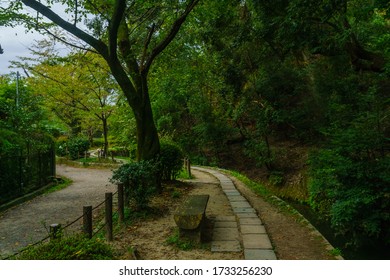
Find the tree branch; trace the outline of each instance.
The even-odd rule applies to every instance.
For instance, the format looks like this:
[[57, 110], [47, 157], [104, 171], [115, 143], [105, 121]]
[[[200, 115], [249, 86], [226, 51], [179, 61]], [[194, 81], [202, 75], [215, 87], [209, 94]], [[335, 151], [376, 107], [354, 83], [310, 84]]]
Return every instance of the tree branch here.
[[115, 3], [114, 11], [110, 22], [109, 31], [109, 54], [112, 60], [113, 59], [118, 59], [117, 56], [117, 44], [118, 33], [119, 27], [123, 19], [123, 17], [126, 7], [126, 1], [124, 0], [117, 0]]
[[78, 28], [74, 25], [64, 20], [58, 15], [46, 6], [35, 0], [22, 0], [23, 3], [41, 14], [51, 20], [51, 21], [70, 33], [82, 40], [96, 49], [99, 53], [105, 57], [107, 57], [108, 53], [107, 46], [101, 41], [96, 39], [87, 33]]
[[185, 21], [187, 17], [189, 14], [197, 4], [200, 0], [191, 0], [183, 13], [174, 23], [170, 31], [167, 35], [152, 51], [149, 57], [146, 62], [145, 66], [142, 70], [143, 74], [147, 74], [154, 60], [170, 43], [175, 37], [179, 31], [182, 25]]
[[153, 34], [155, 30], [155, 24], [153, 23], [149, 30], [148, 35], [145, 41], [144, 46], [143, 52], [140, 65], [143, 66], [145, 61], [145, 59], [147, 55], [147, 51], [152, 38]]

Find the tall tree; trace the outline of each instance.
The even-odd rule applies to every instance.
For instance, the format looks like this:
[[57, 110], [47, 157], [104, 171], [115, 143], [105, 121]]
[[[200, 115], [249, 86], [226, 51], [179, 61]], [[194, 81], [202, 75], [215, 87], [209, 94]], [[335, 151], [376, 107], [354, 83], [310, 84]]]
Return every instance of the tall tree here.
[[[95, 0], [77, 1], [52, 1], [18, 0], [10, 4], [12, 9], [16, 10], [14, 16], [15, 20], [23, 23], [29, 28], [35, 28], [41, 31], [51, 32], [51, 25], [43, 21], [43, 17], [81, 40], [103, 57], [109, 66], [113, 75], [118, 83], [135, 115], [137, 130], [137, 156], [138, 160], [154, 158], [158, 153], [160, 145], [156, 128], [154, 123], [148, 88], [148, 73], [153, 63], [160, 53], [164, 51], [178, 33], [182, 25], [199, 0], [179, 1], [129, 1], [124, 0], [106, 1]], [[51, 8], [51, 4], [62, 4], [61, 9], [71, 15], [71, 20], [66, 20]], [[25, 5], [37, 12], [37, 16], [21, 12]], [[88, 21], [88, 27], [92, 32], [86, 32], [79, 26], [83, 19]]]
[[[106, 157], [108, 150], [108, 120], [112, 113], [116, 104], [118, 97], [118, 89], [116, 84], [111, 75], [107, 66], [102, 59], [95, 54], [82, 52], [70, 55], [54, 63], [54, 61], [48, 61], [35, 66], [29, 69], [32, 74], [29, 80], [38, 95], [43, 96], [47, 106], [75, 132], [82, 126], [86, 127], [93, 133], [94, 130], [89, 128], [96, 127], [96, 121], [100, 122], [104, 140], [103, 152]], [[76, 123], [76, 127], [71, 126]], [[91, 139], [92, 135], [88, 133]]]

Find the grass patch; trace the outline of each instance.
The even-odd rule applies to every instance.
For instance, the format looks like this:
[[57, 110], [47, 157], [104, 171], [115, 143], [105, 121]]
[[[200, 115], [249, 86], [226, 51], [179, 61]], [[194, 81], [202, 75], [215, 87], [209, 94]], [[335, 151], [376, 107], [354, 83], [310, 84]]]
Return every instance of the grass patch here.
[[336, 257], [338, 256], [342, 256], [342, 252], [341, 249], [337, 248], [334, 248], [329, 251], [329, 252], [332, 256]]
[[109, 260], [114, 259], [113, 251], [110, 245], [99, 238], [88, 239], [83, 235], [79, 234], [77, 235], [73, 235], [69, 237], [53, 240], [47, 243], [28, 248], [14, 258], [18, 260]]
[[191, 175], [190, 177], [189, 175], [187, 171], [187, 170], [182, 169], [182, 171], [181, 169], [177, 177], [179, 179], [187, 180], [195, 178]]
[[195, 246], [193, 242], [184, 238], [180, 238], [179, 232], [176, 228], [174, 232], [171, 236], [169, 236], [166, 241], [166, 242], [168, 245], [172, 245], [179, 249], [184, 251], [188, 251], [194, 248]]
[[64, 189], [73, 183], [74, 182], [70, 179], [65, 177], [54, 178], [54, 185], [46, 190], [44, 193], [47, 194], [51, 193]]
[[265, 198], [272, 196], [272, 194], [264, 185], [253, 181], [244, 175], [241, 174], [241, 173], [234, 171], [226, 170], [222, 170], [225, 172], [233, 176], [239, 180], [246, 185], [246, 186], [257, 194], [260, 195]]

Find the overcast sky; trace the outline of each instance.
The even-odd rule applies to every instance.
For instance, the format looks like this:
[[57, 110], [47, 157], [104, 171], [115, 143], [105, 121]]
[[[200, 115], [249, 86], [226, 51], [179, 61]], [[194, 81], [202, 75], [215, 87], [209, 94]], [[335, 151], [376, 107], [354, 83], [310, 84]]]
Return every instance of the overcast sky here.
[[13, 60], [17, 60], [17, 56], [29, 56], [28, 46], [29, 48], [35, 39], [42, 38], [40, 34], [28, 32], [30, 33], [25, 32], [24, 28], [20, 27], [15, 28], [5, 27], [0, 27], [0, 43], [4, 53], [0, 55], [0, 75], [5, 74], [9, 74], [16, 69], [9, 69], [10, 64], [9, 61]]
[[[31, 47], [35, 40], [39, 40], [44, 37], [36, 32], [32, 33], [31, 31], [28, 32], [21, 26], [13, 28], [9, 27], [0, 27], [0, 44], [5, 53], [0, 54], [0, 75], [7, 74], [12, 72], [16, 72], [17, 69], [9, 69], [10, 64], [9, 61], [14, 60], [18, 60], [18, 56], [22, 57], [31, 56], [28, 48]], [[65, 19], [69, 17], [65, 14], [63, 6], [56, 4], [52, 7], [54, 11]], [[28, 11], [32, 10], [27, 8], [26, 10]], [[2, 4], [0, 0], [0, 5]], [[20, 74], [24, 75], [23, 73]]]

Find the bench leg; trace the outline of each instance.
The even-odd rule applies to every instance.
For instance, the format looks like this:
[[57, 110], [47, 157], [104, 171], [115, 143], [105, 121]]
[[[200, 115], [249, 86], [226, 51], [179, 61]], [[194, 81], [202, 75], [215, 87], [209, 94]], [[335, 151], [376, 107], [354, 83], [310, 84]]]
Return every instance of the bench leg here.
[[179, 228], [179, 237], [181, 238], [185, 238], [197, 244], [206, 242], [210, 240], [210, 238], [207, 233], [207, 229], [209, 224], [209, 221], [205, 216], [197, 229], [189, 230]]

